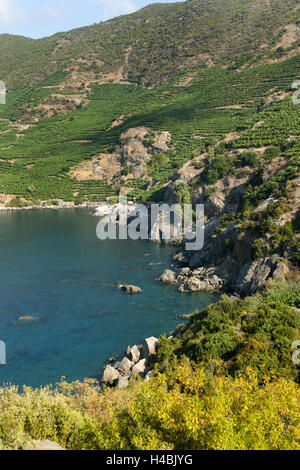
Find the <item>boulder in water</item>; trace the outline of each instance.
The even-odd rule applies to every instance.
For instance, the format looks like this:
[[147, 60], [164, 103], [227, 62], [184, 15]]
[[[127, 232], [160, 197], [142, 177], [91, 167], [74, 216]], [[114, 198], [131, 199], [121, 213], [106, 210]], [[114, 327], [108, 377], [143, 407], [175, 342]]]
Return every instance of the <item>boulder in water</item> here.
[[176, 273], [173, 271], [168, 269], [163, 272], [163, 274], [159, 277], [158, 281], [164, 284], [176, 285], [178, 282]]
[[139, 287], [131, 285], [123, 285], [122, 288], [123, 291], [129, 294], [133, 294], [132, 295], [143, 293], [143, 290]]

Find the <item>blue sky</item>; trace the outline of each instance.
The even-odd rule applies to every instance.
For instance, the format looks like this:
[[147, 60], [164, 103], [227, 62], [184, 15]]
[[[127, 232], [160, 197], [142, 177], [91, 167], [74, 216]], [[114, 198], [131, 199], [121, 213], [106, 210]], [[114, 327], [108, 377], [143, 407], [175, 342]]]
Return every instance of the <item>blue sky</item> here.
[[[148, 0], [0, 0], [0, 34], [4, 33], [17, 34], [37, 38], [47, 36], [59, 31], [65, 31], [76, 27], [85, 26], [123, 14], [130, 13], [156, 1]], [[169, 3], [177, 0], [158, 0], [162, 3]]]

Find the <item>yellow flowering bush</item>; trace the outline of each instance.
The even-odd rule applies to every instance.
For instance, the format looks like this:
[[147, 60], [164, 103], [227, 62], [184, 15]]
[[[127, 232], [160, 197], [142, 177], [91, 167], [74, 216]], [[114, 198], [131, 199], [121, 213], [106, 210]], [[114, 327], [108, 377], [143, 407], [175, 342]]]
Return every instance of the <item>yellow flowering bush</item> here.
[[47, 387], [40, 390], [32, 390], [26, 387], [20, 395], [14, 387], [2, 389], [0, 393], [0, 440], [4, 446], [12, 446], [16, 439], [51, 439], [70, 449], [123, 449], [152, 450], [167, 449], [190, 450], [213, 449], [217, 450], [238, 449], [244, 450], [253, 449], [300, 449], [300, 388], [295, 382], [285, 379], [266, 380], [262, 384], [255, 371], [248, 369], [246, 374], [233, 377], [218, 374], [213, 376], [199, 366], [194, 365], [187, 359], [183, 359], [174, 370], [161, 374], [147, 383], [138, 380], [126, 390], [100, 390], [96, 384], [90, 381], [71, 384], [61, 383], [54, 391]]

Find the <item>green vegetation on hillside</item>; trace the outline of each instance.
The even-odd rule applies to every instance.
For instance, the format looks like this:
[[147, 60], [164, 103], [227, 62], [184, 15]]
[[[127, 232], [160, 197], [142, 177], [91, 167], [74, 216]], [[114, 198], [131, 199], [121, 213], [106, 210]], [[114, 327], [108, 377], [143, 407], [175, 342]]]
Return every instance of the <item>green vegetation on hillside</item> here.
[[276, 285], [262, 294], [243, 299], [232, 299], [224, 295], [218, 303], [210, 306], [200, 312], [195, 312], [180, 339], [167, 340], [162, 338], [160, 345], [160, 366], [161, 370], [172, 365], [176, 356], [180, 357], [184, 354], [209, 371], [213, 370], [217, 365], [229, 374], [234, 376], [238, 373], [245, 374], [248, 367], [255, 371], [259, 379], [266, 375], [283, 377], [300, 382], [299, 368], [292, 363], [291, 356], [291, 344], [300, 338], [300, 292], [298, 284], [276, 284]]
[[[275, 102], [263, 112], [258, 112], [261, 101], [271, 90], [289, 91], [293, 78], [298, 74], [297, 57], [282, 63], [262, 66], [240, 72], [230, 71], [215, 67], [197, 72], [192, 85], [188, 87], [178, 87], [176, 79], [150, 91], [134, 85], [117, 84], [93, 85], [87, 96], [88, 104], [68, 112], [58, 113], [49, 118], [45, 117], [36, 122], [29, 118], [30, 110], [53, 93], [53, 88], [44, 88], [43, 82], [31, 89], [15, 91], [8, 95], [8, 105], [0, 107], [0, 117], [4, 119], [17, 120], [26, 112], [27, 117], [10, 126], [7, 121], [2, 121], [4, 127], [0, 134], [0, 190], [4, 193], [17, 195], [34, 202], [51, 199], [104, 201], [107, 196], [116, 195], [116, 188], [109, 188], [104, 181], [74, 181], [68, 174], [70, 169], [81, 162], [101, 153], [112, 152], [118, 143], [120, 134], [132, 127], [147, 126], [157, 131], [169, 130], [172, 137], [172, 151], [165, 153], [158, 165], [153, 161], [149, 168], [149, 175], [156, 185], [154, 189], [159, 190], [185, 161], [190, 160], [193, 154], [203, 151], [212, 139], [221, 139], [230, 132], [241, 131], [241, 137], [226, 145], [227, 149], [283, 145], [288, 137], [299, 135], [299, 108], [292, 105], [290, 97]], [[233, 159], [224, 164], [221, 153], [205, 171], [201, 181], [213, 184], [227, 172], [231, 171]], [[152, 197], [143, 190], [147, 185], [147, 179], [133, 182], [136, 188], [134, 195], [138, 198], [146, 199]], [[299, 143], [297, 142], [285, 149], [283, 154], [291, 158], [299, 153]], [[126, 116], [122, 125], [109, 129], [111, 123], [122, 115]], [[253, 125], [262, 119], [264, 123], [253, 131]], [[29, 129], [19, 130], [17, 125], [30, 125]], [[63, 78], [54, 76], [50, 86]], [[35, 187], [34, 191], [27, 190], [31, 186]]]
[[[284, 34], [286, 25], [295, 23], [298, 18], [297, 0], [273, 0], [269, 2], [261, 0], [189, 0], [185, 2], [150, 5], [135, 13], [110, 20], [106, 22], [61, 33], [39, 40], [7, 35], [0, 35], [0, 76], [7, 84], [10, 90], [32, 86], [50, 74], [76, 65], [80, 67], [79, 72], [97, 74], [115, 72], [125, 65], [125, 72], [131, 81], [146, 85], [156, 85], [171, 78], [180, 70], [206, 67], [212, 63], [230, 65], [232, 69], [264, 59], [279, 59], [289, 53], [290, 46], [276, 48]], [[125, 59], [128, 53], [128, 65]]]

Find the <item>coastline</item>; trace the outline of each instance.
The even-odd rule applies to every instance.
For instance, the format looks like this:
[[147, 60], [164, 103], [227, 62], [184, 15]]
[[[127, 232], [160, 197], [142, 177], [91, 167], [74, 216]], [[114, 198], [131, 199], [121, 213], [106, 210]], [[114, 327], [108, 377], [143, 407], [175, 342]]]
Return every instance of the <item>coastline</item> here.
[[39, 210], [50, 209], [54, 210], [67, 209], [84, 209], [94, 209], [96, 208], [104, 202], [87, 202], [83, 204], [77, 205], [76, 205], [72, 202], [63, 202], [65, 203], [60, 203], [57, 205], [35, 205], [19, 207], [9, 207], [1, 205], [0, 206], [0, 212], [16, 211], [31, 210]]
[[[228, 278], [224, 276], [224, 280], [217, 275], [215, 267], [204, 265], [206, 267], [195, 267], [191, 268], [187, 267], [186, 260], [181, 263], [177, 254], [173, 259], [177, 266], [176, 272], [167, 269], [158, 280], [161, 284], [172, 285], [181, 293], [204, 292], [211, 292], [227, 294], [229, 295], [233, 293], [228, 282]], [[132, 371], [133, 369], [133, 375], [139, 375], [147, 380], [150, 379], [153, 373], [153, 365], [156, 354], [155, 349], [151, 354], [153, 361], [149, 361], [146, 352], [140, 354], [137, 361], [133, 360], [133, 356], [128, 353], [124, 357], [120, 357], [116, 360], [107, 364], [109, 375], [106, 381], [109, 385], [119, 384], [120, 388], [126, 388], [129, 383]], [[107, 202], [86, 202], [80, 205], [76, 205], [72, 202], [58, 201], [57, 204], [44, 204], [20, 207], [10, 207], [0, 206], [0, 211], [4, 212], [11, 211], [29, 210], [32, 211], [44, 209], [50, 210], [71, 209], [83, 209], [92, 210], [102, 206], [105, 210], [106, 206], [114, 207]], [[252, 293], [262, 288], [265, 282], [261, 275], [266, 263], [264, 259], [263, 262], [254, 268], [252, 278], [262, 280], [261, 285], [255, 286]], [[280, 260], [276, 261], [276, 266], [272, 260], [272, 275], [275, 274], [276, 279], [281, 272], [285, 274], [287, 270]], [[168, 339], [174, 337], [181, 337], [182, 322], [168, 335]], [[157, 347], [158, 339], [152, 336], [151, 339], [155, 338]], [[123, 362], [126, 362], [126, 368], [123, 368]], [[180, 253], [184, 259], [184, 253]], [[138, 347], [138, 345], [134, 345], [133, 348]], [[279, 274], [278, 268], [281, 270]], [[144, 341], [151, 338], [146, 338]], [[116, 369], [119, 375], [117, 376]]]

